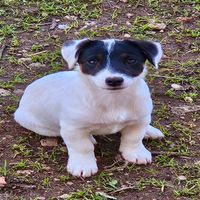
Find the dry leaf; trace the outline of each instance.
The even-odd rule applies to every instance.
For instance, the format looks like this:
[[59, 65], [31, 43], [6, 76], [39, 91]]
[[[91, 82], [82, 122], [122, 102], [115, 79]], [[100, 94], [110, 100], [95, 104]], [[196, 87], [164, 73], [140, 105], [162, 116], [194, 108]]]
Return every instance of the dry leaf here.
[[51, 147], [54, 146], [58, 146], [58, 139], [56, 138], [44, 138], [46, 139], [42, 139], [40, 142], [42, 147], [43, 145], [44, 147], [47, 146]]
[[57, 25], [56, 19], [53, 18], [52, 23], [53, 24], [51, 24], [49, 29], [51, 30], [55, 28]]
[[180, 85], [176, 84], [172, 84], [171, 87], [175, 90], [184, 90], [184, 88]]
[[164, 30], [166, 27], [167, 26], [163, 23], [152, 23], [148, 24], [148, 27], [158, 30]]
[[2, 187], [7, 184], [5, 180], [5, 177], [0, 177], [0, 187]]
[[0, 88], [0, 96], [6, 96], [11, 94], [11, 92], [7, 90], [3, 89]]

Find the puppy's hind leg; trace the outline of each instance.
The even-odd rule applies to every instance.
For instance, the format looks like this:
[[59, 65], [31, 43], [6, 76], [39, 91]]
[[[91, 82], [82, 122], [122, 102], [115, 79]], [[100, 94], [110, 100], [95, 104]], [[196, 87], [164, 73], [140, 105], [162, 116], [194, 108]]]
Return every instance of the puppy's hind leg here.
[[69, 130], [69, 127], [65, 128], [61, 128], [61, 135], [66, 145], [68, 150], [68, 154], [69, 158], [68, 157], [67, 171], [73, 175], [73, 176], [84, 177], [88, 177], [96, 173], [98, 170], [94, 153], [94, 143], [93, 145], [94, 139], [95, 138], [91, 139], [91, 134], [89, 133], [85, 133], [81, 130]]
[[45, 136], [53, 137], [58, 136], [60, 136], [60, 132], [59, 127], [55, 128], [57, 127], [49, 128], [51, 127], [45, 127], [45, 125], [41, 124], [38, 120], [29, 113], [24, 111], [21, 109], [17, 109], [17, 110], [14, 114], [14, 118], [16, 122], [17, 122], [22, 126], [25, 128], [30, 130], [38, 134]]
[[150, 138], [154, 139], [159, 138], [163, 138], [164, 136], [162, 132], [158, 129], [150, 125], [149, 125], [145, 135], [144, 138]]

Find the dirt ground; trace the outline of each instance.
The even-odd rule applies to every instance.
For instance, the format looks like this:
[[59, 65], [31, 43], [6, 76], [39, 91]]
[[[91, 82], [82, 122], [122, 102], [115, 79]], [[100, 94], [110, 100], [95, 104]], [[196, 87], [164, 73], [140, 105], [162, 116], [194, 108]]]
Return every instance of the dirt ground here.
[[[87, 199], [98, 200], [104, 199], [133, 200], [137, 199], [142, 200], [168, 200], [179, 199], [195, 200], [200, 199], [200, 99], [199, 93], [200, 81], [200, 0], [161, 0], [157, 1], [151, 0], [146, 1], [140, 0], [92, 0], [88, 1], [68, 0], [48, 0], [30, 1], [0, 0], [0, 7], [0, 199], [4, 200], [8, 199], [25, 200]], [[152, 124], [163, 132], [165, 136], [162, 140], [144, 140], [145, 146], [152, 152], [153, 158], [152, 164], [142, 166], [125, 163], [121, 158], [118, 151], [120, 138], [120, 133], [95, 138], [98, 143], [95, 149], [99, 170], [97, 174], [92, 177], [83, 179], [74, 177], [67, 173], [66, 169], [67, 157], [67, 150], [61, 138], [47, 139], [21, 127], [13, 120], [13, 114], [17, 107], [20, 99], [26, 86], [40, 77], [59, 71], [68, 70], [61, 57], [60, 49], [64, 41], [73, 39], [86, 38], [84, 37], [100, 38], [133, 38], [156, 41], [162, 44], [164, 54], [157, 71], [148, 62], [149, 70], [146, 80], [150, 88], [154, 105], [154, 110], [152, 114]]]

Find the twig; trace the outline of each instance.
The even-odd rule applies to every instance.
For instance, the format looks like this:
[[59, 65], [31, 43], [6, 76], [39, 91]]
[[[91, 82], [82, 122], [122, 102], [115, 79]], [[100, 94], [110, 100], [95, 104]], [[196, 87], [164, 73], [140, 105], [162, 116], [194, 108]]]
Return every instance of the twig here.
[[29, 56], [33, 56], [42, 54], [47, 52], [47, 50], [46, 50], [32, 54], [28, 55]]
[[137, 187], [133, 186], [129, 186], [131, 187], [127, 187], [121, 188], [117, 190], [111, 192], [111, 193], [115, 193], [120, 192], [126, 190], [133, 189], [137, 189]]
[[177, 58], [165, 56], [163, 56], [162, 59], [168, 59], [179, 60], [183, 60], [181, 58]]
[[140, 2], [140, 0], [138, 0], [134, 8], [132, 9], [136, 9], [138, 6]]
[[0, 60], [2, 58], [2, 54], [6, 46], [5, 43], [3, 43], [0, 49]]
[[156, 152], [152, 152], [151, 151], [152, 155], [156, 156], [157, 155], [166, 155], [173, 156], [177, 156], [181, 158], [188, 159], [192, 159], [190, 157], [186, 156], [184, 156], [178, 155], [178, 152], [164, 152], [160, 151], [162, 152], [158, 152], [154, 151]]

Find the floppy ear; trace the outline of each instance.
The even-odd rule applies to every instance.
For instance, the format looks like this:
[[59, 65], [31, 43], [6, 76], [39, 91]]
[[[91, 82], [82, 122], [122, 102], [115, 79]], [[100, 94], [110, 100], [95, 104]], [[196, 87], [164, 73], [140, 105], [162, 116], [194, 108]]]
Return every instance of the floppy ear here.
[[162, 49], [161, 44], [157, 42], [147, 41], [137, 40], [133, 40], [138, 46], [146, 56], [148, 61], [157, 69], [158, 69], [158, 64], [160, 60], [162, 57], [163, 53]]
[[83, 39], [79, 40], [71, 40], [64, 43], [61, 50], [61, 53], [64, 59], [67, 63], [69, 69], [73, 69], [77, 61], [78, 57], [77, 51], [82, 48], [82, 46], [91, 41], [90, 39]]

